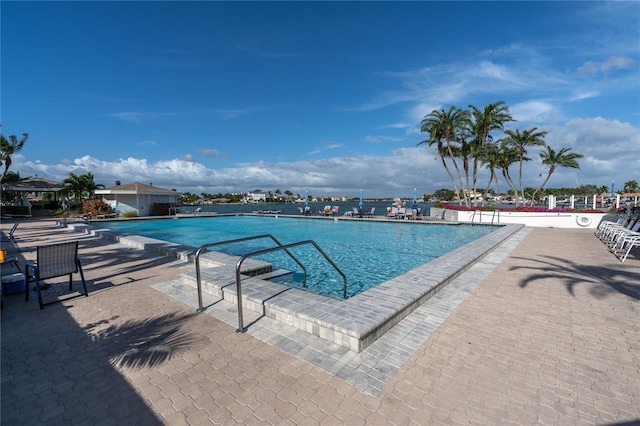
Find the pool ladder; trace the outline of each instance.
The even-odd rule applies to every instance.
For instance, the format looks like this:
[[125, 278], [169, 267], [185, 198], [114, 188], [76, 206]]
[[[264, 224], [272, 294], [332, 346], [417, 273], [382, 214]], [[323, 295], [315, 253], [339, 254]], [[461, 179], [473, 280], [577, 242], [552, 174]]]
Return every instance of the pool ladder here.
[[[478, 219], [480, 224], [481, 222], [482, 224], [482, 210], [474, 210], [474, 211], [469, 221], [470, 223], [474, 223], [475, 218], [477, 213], [479, 217]], [[496, 214], [497, 216], [497, 222], [500, 223], [500, 210], [497, 209], [492, 211], [491, 224], [492, 226], [496, 220]]]
[[269, 238], [277, 244], [277, 247], [268, 248], [249, 253], [244, 255], [237, 261], [235, 270], [239, 326], [236, 332], [241, 333], [246, 332], [246, 328], [243, 323], [241, 283], [241, 278], [240, 269], [243, 262], [249, 258], [278, 251], [284, 251], [304, 270], [303, 287], [306, 287], [306, 283], [307, 271], [303, 264], [288, 250], [291, 248], [311, 244], [333, 267], [343, 278], [343, 298], [346, 299], [347, 289], [347, 281], [346, 276], [333, 261], [318, 245], [315, 241], [311, 240], [302, 241], [285, 245], [281, 244], [273, 235], [269, 234], [260, 235], [206, 244], [198, 248], [195, 253], [196, 283], [197, 281], [198, 303], [199, 307], [196, 311], [201, 312], [205, 310], [203, 306], [200, 264], [199, 260], [201, 254], [211, 247], [241, 242], [258, 239]]

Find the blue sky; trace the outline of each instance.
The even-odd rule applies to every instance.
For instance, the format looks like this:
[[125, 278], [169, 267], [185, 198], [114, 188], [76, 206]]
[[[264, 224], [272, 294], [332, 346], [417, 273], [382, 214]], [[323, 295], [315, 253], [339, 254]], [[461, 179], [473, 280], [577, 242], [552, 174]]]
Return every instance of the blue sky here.
[[[627, 180], [640, 181], [640, 2], [91, 2], [1, 2], [1, 128], [3, 135], [30, 133], [24, 149], [13, 158], [12, 171], [61, 181], [70, 174], [93, 173], [98, 184], [138, 182], [195, 193], [242, 192], [257, 190], [358, 197], [360, 188], [370, 197], [411, 196], [415, 187], [420, 194], [453, 187], [433, 149], [415, 145], [428, 136], [419, 132], [421, 120], [434, 109], [481, 107], [499, 100], [505, 101], [516, 121], [509, 128], [524, 130], [533, 127], [548, 131], [546, 142], [556, 150], [566, 147], [584, 155], [580, 170], [557, 170], [547, 187], [574, 187], [578, 184], [610, 185], [613, 180], [620, 189]], [[546, 173], [535, 149], [524, 173], [524, 186], [539, 186]], [[488, 175], [482, 172], [479, 186], [485, 186]]]

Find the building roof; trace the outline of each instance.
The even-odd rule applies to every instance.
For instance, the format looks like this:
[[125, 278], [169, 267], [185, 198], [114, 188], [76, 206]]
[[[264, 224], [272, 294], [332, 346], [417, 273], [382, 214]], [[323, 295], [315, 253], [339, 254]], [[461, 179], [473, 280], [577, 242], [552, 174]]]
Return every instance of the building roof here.
[[176, 191], [137, 182], [122, 185], [118, 185], [108, 188], [95, 190], [95, 193], [99, 195], [114, 194], [134, 194], [157, 195], [181, 195], [181, 193]]

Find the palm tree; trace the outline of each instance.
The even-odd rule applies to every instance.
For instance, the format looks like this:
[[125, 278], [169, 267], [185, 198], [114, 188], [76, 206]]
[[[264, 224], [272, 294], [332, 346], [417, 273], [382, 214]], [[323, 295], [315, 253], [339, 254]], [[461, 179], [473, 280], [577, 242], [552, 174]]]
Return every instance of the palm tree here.
[[[509, 113], [508, 107], [504, 101], [498, 101], [488, 105], [482, 110], [470, 104], [472, 121], [471, 123], [472, 141], [471, 154], [473, 158], [473, 192], [476, 193], [477, 175], [477, 170], [482, 161], [481, 157], [487, 154], [482, 152], [483, 147], [488, 143], [492, 142], [493, 138], [491, 132], [504, 130], [504, 124], [510, 121], [515, 121]], [[492, 182], [490, 177], [489, 184]]]
[[[518, 130], [513, 131], [509, 130], [505, 131], [507, 137], [503, 141], [507, 146], [513, 149], [517, 152], [519, 164], [519, 180], [520, 196], [524, 201], [524, 191], [522, 181], [522, 173], [524, 161], [530, 161], [526, 156], [528, 147], [537, 146], [547, 146], [544, 139], [547, 133], [546, 131], [537, 131], [537, 127], [534, 128], [525, 130], [522, 133]], [[518, 193], [516, 190], [516, 205], [518, 205]]]
[[638, 185], [637, 181], [633, 180], [631, 180], [624, 183], [623, 191], [627, 192], [632, 192], [630, 193], [638, 192], [640, 189], [639, 185]]
[[569, 153], [570, 148], [562, 148], [557, 152], [549, 146], [546, 146], [546, 151], [542, 151], [540, 154], [542, 164], [549, 167], [547, 177], [537, 190], [533, 194], [531, 204], [533, 205], [537, 192], [542, 190], [557, 167], [566, 167], [580, 169], [577, 159], [583, 158], [583, 154], [573, 153]]
[[81, 202], [82, 198], [83, 186], [83, 182], [82, 177], [71, 172], [68, 177], [63, 180], [64, 189], [63, 190], [64, 195], [72, 195], [73, 200], [77, 202], [77, 203]]
[[[453, 184], [455, 193], [459, 193], [454, 176], [448, 166], [446, 159], [448, 157], [452, 163], [459, 177], [462, 187], [462, 177], [454, 153], [455, 144], [459, 143], [462, 139], [461, 134], [468, 122], [468, 112], [456, 108], [452, 105], [448, 111], [442, 110], [440, 111], [434, 110], [423, 119], [421, 123], [421, 133], [429, 133], [429, 138], [416, 144], [418, 145], [427, 144], [431, 146], [435, 144], [443, 165]], [[469, 205], [467, 192], [462, 191], [465, 202], [467, 206]]]
[[28, 138], [28, 133], [23, 133], [23, 138], [19, 141], [15, 135], [10, 135], [8, 140], [4, 135], [0, 134], [0, 165], [4, 164], [4, 170], [0, 178], [0, 182], [3, 181], [12, 163], [12, 156], [18, 152], [23, 148], [24, 144]]
[[82, 175], [77, 175], [71, 172], [68, 177], [63, 182], [65, 189], [62, 191], [66, 194], [72, 194], [75, 201], [80, 202], [85, 198], [91, 198], [95, 195], [95, 190], [99, 188], [104, 188], [104, 185], [98, 184], [95, 183], [93, 174], [90, 172]]

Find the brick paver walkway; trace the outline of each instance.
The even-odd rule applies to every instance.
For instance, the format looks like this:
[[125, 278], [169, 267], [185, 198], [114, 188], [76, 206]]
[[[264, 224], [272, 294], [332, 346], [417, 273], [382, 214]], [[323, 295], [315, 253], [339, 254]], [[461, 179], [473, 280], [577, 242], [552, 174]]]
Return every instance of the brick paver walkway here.
[[[377, 396], [368, 395], [329, 373], [248, 335], [237, 335], [232, 327], [208, 315], [195, 314], [193, 309], [149, 286], [180, 277], [184, 263], [55, 227], [51, 219], [21, 222], [17, 232], [21, 264], [35, 258], [35, 245], [78, 238], [90, 294], [39, 310], [36, 299], [26, 303], [21, 295], [3, 297], [1, 332], [2, 355], [1, 424], [188, 425], [249, 423], [254, 424], [602, 424], [640, 420], [640, 260], [632, 258], [621, 264], [589, 230], [534, 229], [444, 322]], [[5, 233], [12, 224], [2, 223]]]

